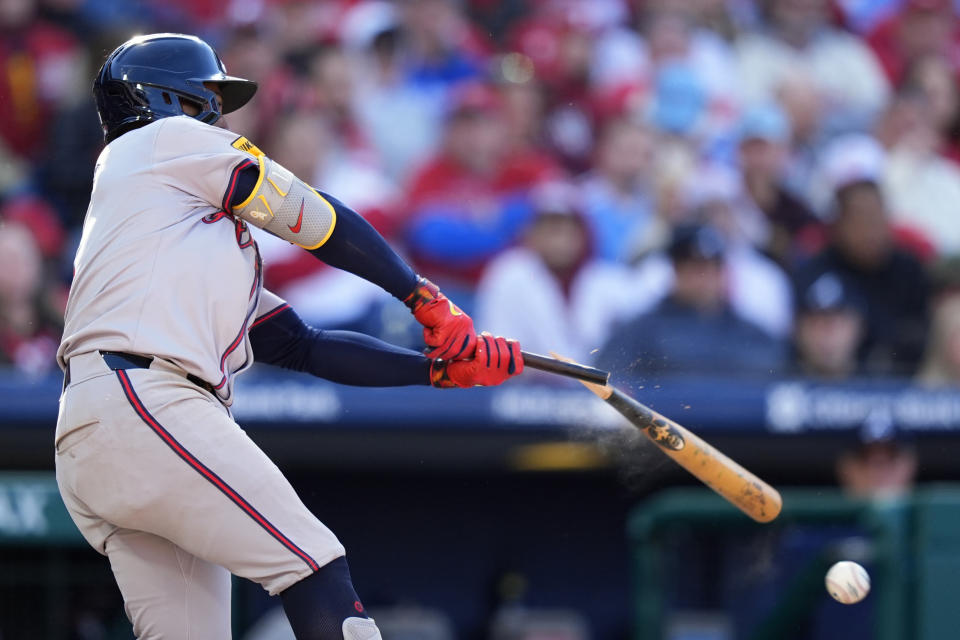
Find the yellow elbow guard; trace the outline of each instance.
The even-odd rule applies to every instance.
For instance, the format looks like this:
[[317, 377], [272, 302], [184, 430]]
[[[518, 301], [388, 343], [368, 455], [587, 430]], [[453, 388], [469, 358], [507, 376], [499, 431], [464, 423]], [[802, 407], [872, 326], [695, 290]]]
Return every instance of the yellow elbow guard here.
[[233, 209], [234, 215], [281, 238], [306, 249], [316, 249], [325, 243], [332, 233], [336, 222], [336, 214], [331, 204], [312, 188], [275, 161], [262, 155], [258, 157], [259, 163], [259, 176], [253, 191], [247, 199]]

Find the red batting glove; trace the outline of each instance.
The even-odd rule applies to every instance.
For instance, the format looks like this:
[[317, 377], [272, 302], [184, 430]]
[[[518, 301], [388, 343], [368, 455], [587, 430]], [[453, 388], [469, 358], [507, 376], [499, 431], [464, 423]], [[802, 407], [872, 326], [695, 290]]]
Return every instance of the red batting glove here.
[[416, 289], [404, 301], [420, 324], [424, 326], [424, 341], [430, 349], [424, 354], [430, 359], [459, 360], [472, 357], [477, 343], [477, 338], [472, 319], [441, 293], [436, 285], [424, 278], [420, 278]]
[[494, 337], [484, 332], [478, 338], [473, 359], [454, 361], [434, 360], [431, 366], [431, 385], [439, 388], [485, 386], [494, 386], [500, 384], [510, 377], [521, 374], [524, 367], [520, 346], [518, 342], [500, 337]]

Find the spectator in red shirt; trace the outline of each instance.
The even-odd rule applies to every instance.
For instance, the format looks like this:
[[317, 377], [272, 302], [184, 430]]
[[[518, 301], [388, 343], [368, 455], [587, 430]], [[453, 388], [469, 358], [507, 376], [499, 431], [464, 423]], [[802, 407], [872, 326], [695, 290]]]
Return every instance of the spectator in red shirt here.
[[17, 0], [0, 3], [0, 147], [6, 147], [15, 155], [27, 160], [35, 160], [46, 142], [46, 133], [51, 116], [58, 105], [69, 99], [79, 91], [77, 68], [82, 62], [82, 53], [76, 41], [67, 31], [39, 20], [35, 16], [37, 5], [36, 0]]
[[894, 15], [878, 24], [867, 37], [867, 41], [874, 51], [891, 83], [895, 86], [900, 84], [911, 65], [922, 58], [931, 55], [942, 57], [949, 62], [955, 72], [960, 70], [960, 30], [951, 0], [907, 0], [901, 12]]
[[571, 172], [581, 172], [588, 169], [593, 149], [594, 133], [595, 88], [590, 81], [595, 61], [595, 33], [580, 19], [575, 8], [558, 3], [545, 2], [541, 4], [530, 18], [514, 26], [507, 40], [507, 48], [521, 53], [530, 60], [543, 87], [546, 138], [555, 156]]
[[457, 93], [447, 121], [444, 139], [440, 152], [415, 175], [409, 190], [407, 213], [406, 239], [415, 264], [442, 286], [472, 289], [487, 260], [513, 243], [529, 221], [530, 209], [523, 196], [528, 189], [539, 181], [555, 174], [554, 166], [549, 159], [534, 152], [511, 152], [505, 140], [505, 126], [498, 97], [486, 85], [470, 84]]

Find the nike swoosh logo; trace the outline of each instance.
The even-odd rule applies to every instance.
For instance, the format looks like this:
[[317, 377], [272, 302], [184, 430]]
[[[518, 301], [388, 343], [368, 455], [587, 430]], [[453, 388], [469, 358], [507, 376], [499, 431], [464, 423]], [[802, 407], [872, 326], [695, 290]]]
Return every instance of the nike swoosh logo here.
[[302, 199], [298, 218], [295, 225], [291, 226], [288, 225], [288, 227], [294, 234], [298, 234], [301, 228], [304, 210], [304, 204], [305, 200]]

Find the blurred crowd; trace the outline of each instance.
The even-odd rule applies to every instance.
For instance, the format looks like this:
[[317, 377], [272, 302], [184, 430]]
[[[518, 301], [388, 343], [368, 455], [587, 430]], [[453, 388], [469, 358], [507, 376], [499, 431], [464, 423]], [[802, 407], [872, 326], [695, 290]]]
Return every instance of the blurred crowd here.
[[[830, 381], [863, 376], [913, 377], [930, 384], [960, 383], [960, 2], [948, 0], [330, 0], [0, 0], [0, 363], [37, 376], [52, 370], [72, 261], [102, 138], [89, 90], [93, 76], [108, 52], [134, 33], [173, 31], [199, 34], [216, 46], [231, 74], [256, 80], [261, 88], [249, 106], [226, 117], [229, 128], [248, 138], [294, 173], [356, 209], [416, 266], [474, 316], [478, 328], [516, 338], [531, 352], [555, 351], [648, 381], [670, 375], [797, 375]], [[317, 326], [359, 329], [414, 346], [417, 337], [404, 308], [376, 288], [270, 236], [259, 235], [268, 284]]]

